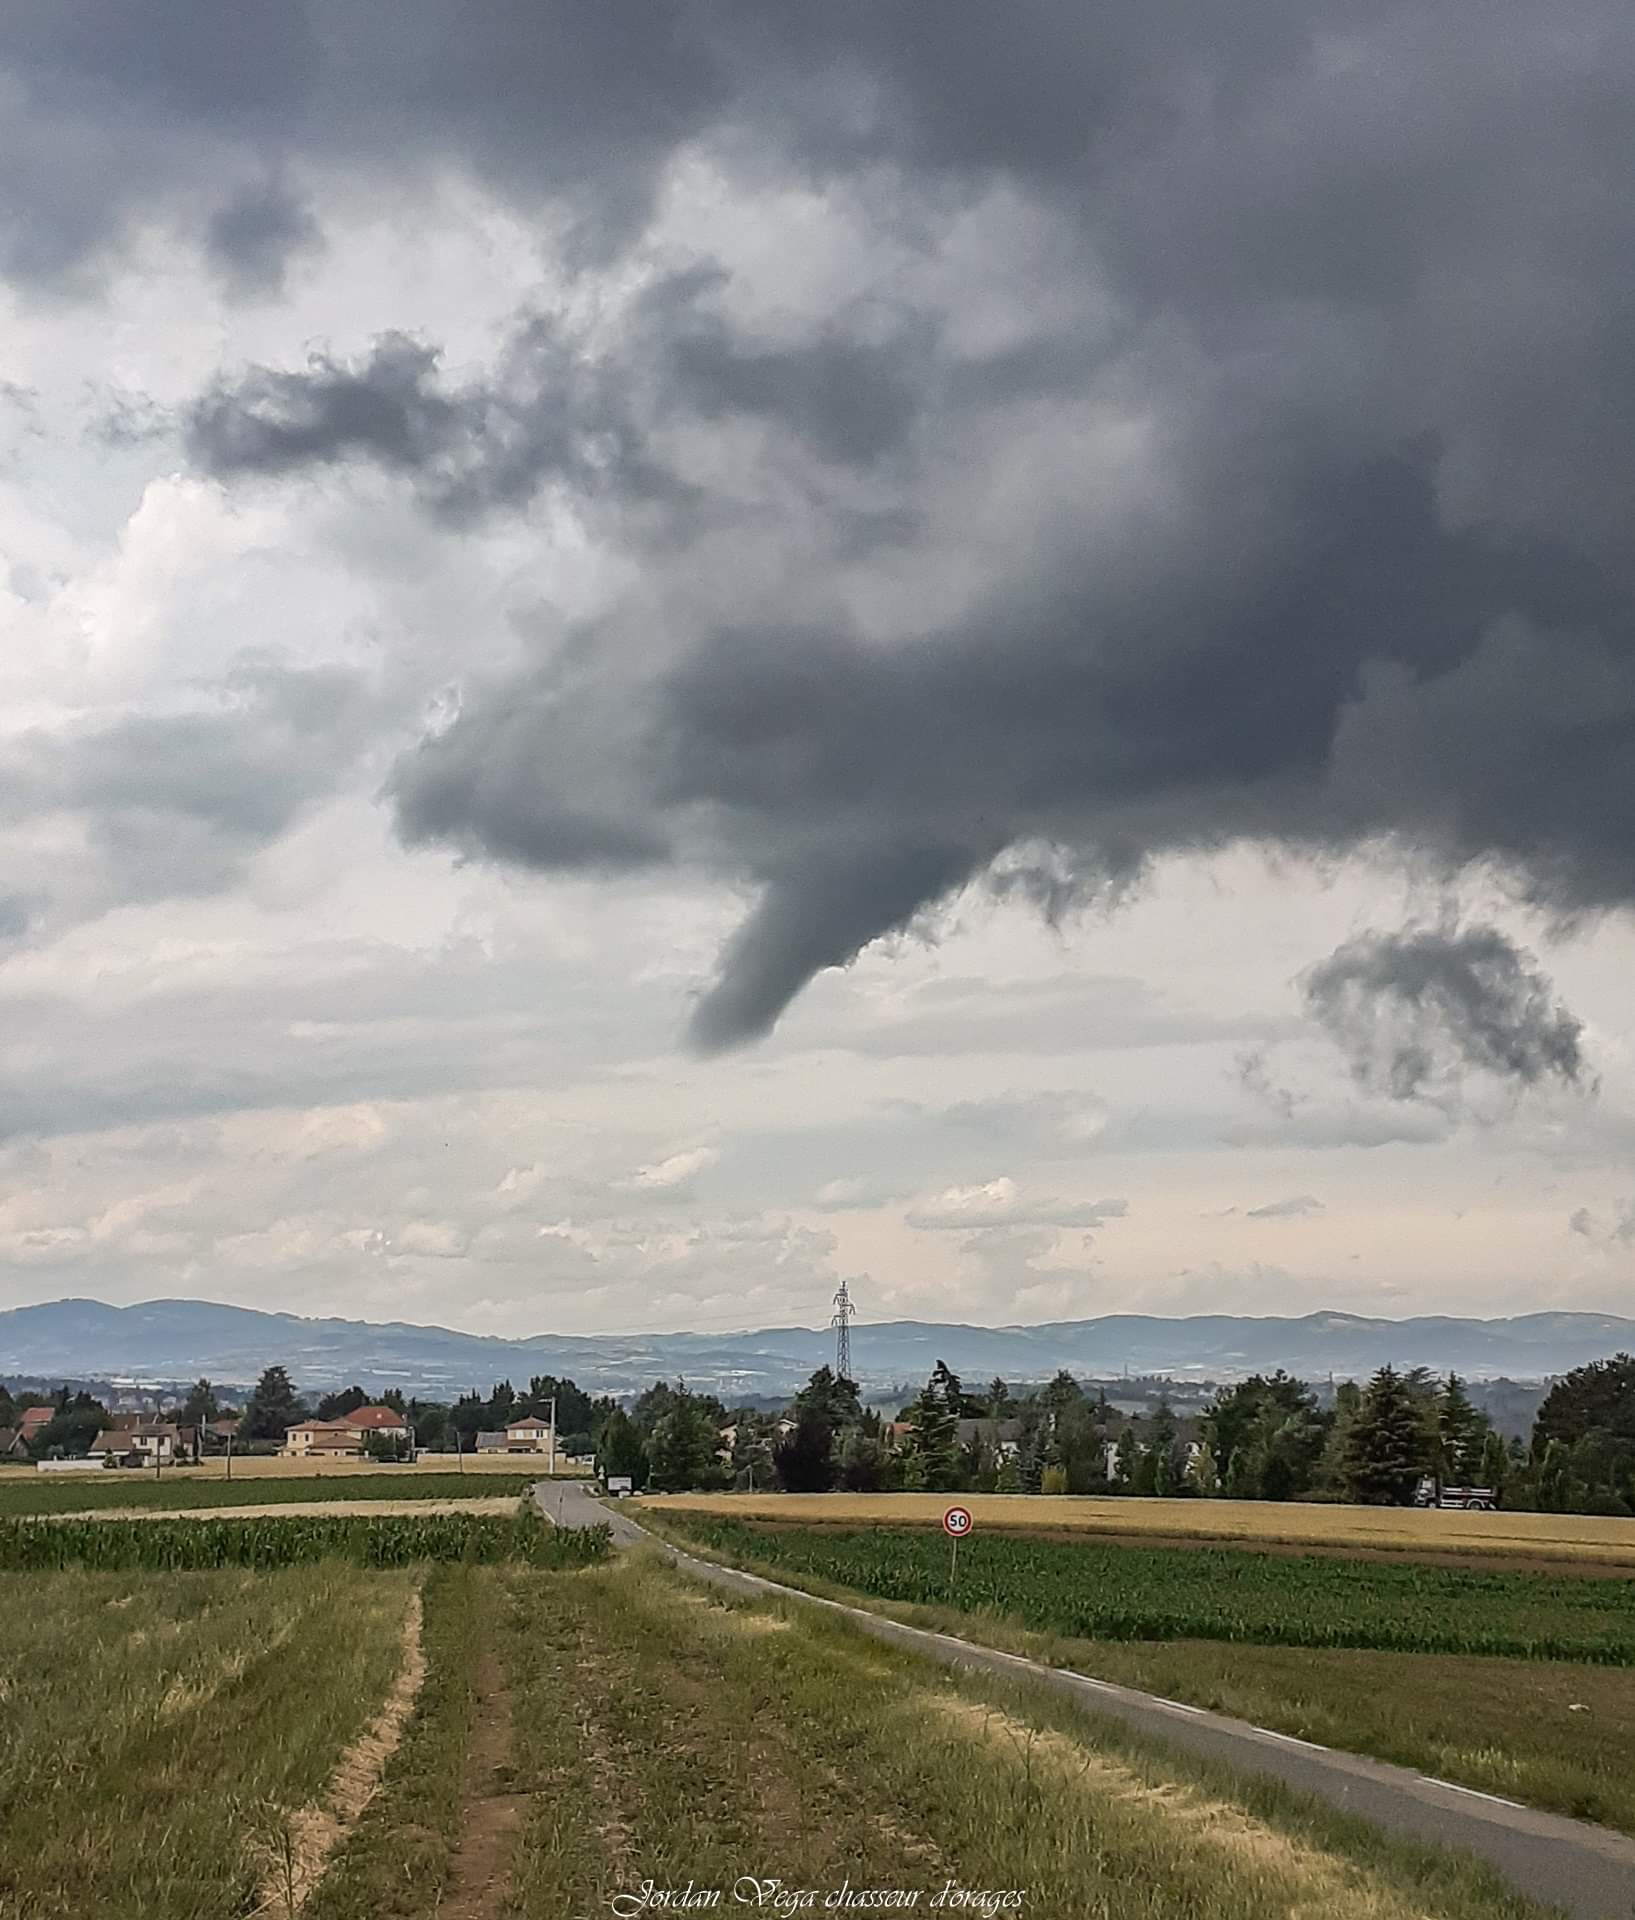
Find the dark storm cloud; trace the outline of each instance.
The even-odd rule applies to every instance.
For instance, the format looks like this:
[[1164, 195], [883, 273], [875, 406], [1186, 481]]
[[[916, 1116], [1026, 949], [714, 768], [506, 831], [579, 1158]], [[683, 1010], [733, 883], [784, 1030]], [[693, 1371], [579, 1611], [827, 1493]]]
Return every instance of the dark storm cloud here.
[[286, 272], [293, 258], [315, 251], [321, 244], [321, 230], [308, 207], [279, 182], [263, 182], [244, 188], [218, 206], [207, 224], [205, 240], [207, 253], [231, 292], [240, 297], [271, 297], [282, 291]]
[[381, 337], [356, 365], [317, 354], [300, 373], [261, 368], [217, 386], [194, 406], [187, 422], [188, 447], [197, 463], [222, 478], [273, 478], [307, 469], [363, 461], [410, 477], [431, 509], [454, 522], [500, 507], [522, 507], [547, 483], [564, 484], [583, 496], [607, 489], [631, 497], [662, 493], [671, 485], [642, 452], [611, 369], [587, 360], [544, 318], [522, 324], [492, 378], [465, 386], [440, 379], [437, 350], [399, 333]]
[[1475, 926], [1463, 929], [1363, 935], [1347, 943], [1304, 977], [1304, 993], [1311, 1012], [1348, 1056], [1355, 1079], [1398, 1100], [1416, 1098], [1452, 1069], [1476, 1068], [1527, 1088], [1549, 1080], [1576, 1086], [1588, 1080], [1581, 1046], [1582, 1024], [1559, 1001], [1548, 978], [1496, 928]]
[[[164, 9], [126, 61], [129, 8], [13, 3], [0, 23], [22, 110], [6, 140], [38, 165], [8, 202], [14, 267], [45, 272], [88, 259], [220, 152], [237, 178], [454, 170], [579, 223], [578, 259], [605, 262], [637, 235], [669, 162], [703, 152], [734, 188], [817, 186], [923, 277], [862, 261], [824, 310], [751, 324], [706, 269], [630, 301], [619, 340], [599, 356], [538, 321], [487, 374], [452, 382], [408, 339], [219, 387], [194, 417], [196, 455], [225, 477], [365, 460], [403, 475], [445, 517], [522, 507], [542, 485], [615, 504], [674, 487], [711, 505], [631, 544], [643, 580], [629, 602], [513, 685], [468, 689], [459, 720], [400, 767], [393, 787], [406, 835], [537, 868], [685, 863], [758, 890], [695, 1026], [710, 1047], [765, 1031], [803, 983], [995, 867], [1052, 911], [1129, 886], [1155, 856], [1249, 839], [1320, 853], [1397, 844], [1452, 871], [1476, 862], [1555, 914], [1628, 906], [1635, 892], [1635, 441], [1627, 432], [1635, 356], [1635, 14], [1602, 0], [1494, 16], [1473, 3], [1101, 9], [963, 0], [924, 14], [839, 0], [816, 8], [402, 4], [385, 35], [358, 0], [318, 8]], [[956, 218], [1005, 194], [1010, 229], [1047, 235], [1010, 291], [1031, 322], [979, 348], [960, 324], [984, 310], [983, 262], [946, 243]], [[1454, 1043], [1516, 1078], [1534, 1070], [1479, 1013], [1514, 1014], [1502, 960], [1470, 956], [1422, 996]], [[115, 161], [111, 192], [84, 179], [87, 152]], [[1539, 1067], [1566, 1073], [1561, 1029]]]

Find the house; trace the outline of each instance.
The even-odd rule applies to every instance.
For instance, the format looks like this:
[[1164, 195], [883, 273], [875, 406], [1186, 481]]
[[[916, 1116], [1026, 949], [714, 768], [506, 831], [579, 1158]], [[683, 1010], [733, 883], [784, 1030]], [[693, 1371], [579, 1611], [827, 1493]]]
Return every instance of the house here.
[[237, 1438], [241, 1422], [240, 1417], [232, 1416], [207, 1422], [202, 1430], [202, 1444], [204, 1452], [219, 1453], [227, 1452]]
[[388, 1439], [412, 1440], [412, 1430], [406, 1417], [391, 1407], [383, 1404], [358, 1407], [343, 1417], [345, 1424], [364, 1434], [377, 1434]]
[[553, 1453], [555, 1449], [555, 1433], [550, 1421], [535, 1417], [508, 1424], [504, 1432], [504, 1447], [507, 1452]]
[[502, 1431], [479, 1431], [476, 1436], [476, 1450], [480, 1452], [507, 1451], [507, 1433]]
[[1016, 1458], [1021, 1451], [1022, 1423], [1017, 1419], [982, 1418], [962, 1418], [956, 1421], [957, 1444], [963, 1448], [980, 1439], [991, 1448], [996, 1459], [1000, 1462]]
[[197, 1428], [180, 1428], [173, 1423], [149, 1421], [125, 1426], [118, 1426], [99, 1432], [88, 1451], [87, 1457], [117, 1465], [146, 1466], [158, 1468], [195, 1462], [198, 1457]]
[[19, 1417], [18, 1432], [24, 1443], [32, 1443], [38, 1436], [42, 1428], [54, 1418], [56, 1410], [53, 1405], [31, 1406], [23, 1409]]
[[328, 1422], [309, 1420], [288, 1429], [281, 1452], [292, 1457], [328, 1456], [333, 1457], [359, 1457], [363, 1454], [365, 1435], [364, 1430], [345, 1421]]
[[16, 1429], [9, 1427], [0, 1427], [0, 1459], [24, 1457], [26, 1448], [21, 1435]]

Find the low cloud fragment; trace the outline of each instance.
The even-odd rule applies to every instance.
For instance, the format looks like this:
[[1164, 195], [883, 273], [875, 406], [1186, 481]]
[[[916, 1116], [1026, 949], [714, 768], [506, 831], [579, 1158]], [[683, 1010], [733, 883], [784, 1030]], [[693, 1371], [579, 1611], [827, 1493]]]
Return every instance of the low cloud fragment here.
[[1367, 1090], [1401, 1101], [1414, 1100], [1466, 1070], [1479, 1070], [1522, 1090], [1550, 1083], [1577, 1088], [1591, 1083], [1581, 1047], [1583, 1024], [1560, 1002], [1548, 977], [1497, 928], [1477, 925], [1456, 929], [1363, 934], [1304, 975], [1303, 992], [1310, 1013], [1346, 1055], [1353, 1078]]
[[1272, 1219], [1301, 1218], [1323, 1213], [1326, 1209], [1321, 1201], [1310, 1195], [1300, 1195], [1246, 1209], [1246, 1217], [1250, 1219]]

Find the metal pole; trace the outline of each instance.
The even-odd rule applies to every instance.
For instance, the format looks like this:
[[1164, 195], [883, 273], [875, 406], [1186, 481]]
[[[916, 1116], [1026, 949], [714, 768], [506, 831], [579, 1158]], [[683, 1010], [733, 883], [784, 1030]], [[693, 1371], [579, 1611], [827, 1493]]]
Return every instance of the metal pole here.
[[554, 1476], [555, 1468], [557, 1407], [557, 1396], [552, 1396], [549, 1403], [550, 1407], [549, 1445], [548, 1460], [548, 1474]]
[[957, 1574], [957, 1554], [959, 1542], [959, 1535], [953, 1535], [951, 1549], [950, 1586], [951, 1592], [954, 1586]]

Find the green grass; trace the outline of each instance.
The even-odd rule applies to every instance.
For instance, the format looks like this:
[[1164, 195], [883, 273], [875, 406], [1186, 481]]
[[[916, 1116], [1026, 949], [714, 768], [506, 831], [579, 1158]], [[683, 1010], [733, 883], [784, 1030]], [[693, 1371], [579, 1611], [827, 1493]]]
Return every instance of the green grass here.
[[199, 1570], [228, 1567], [276, 1568], [337, 1557], [373, 1568], [408, 1566], [420, 1562], [523, 1560], [535, 1566], [574, 1566], [604, 1556], [608, 1550], [607, 1526], [556, 1529], [525, 1508], [514, 1517], [452, 1513], [347, 1517], [304, 1515], [193, 1519], [31, 1519], [0, 1521], [0, 1570], [99, 1569]]
[[[653, 1566], [619, 1566], [551, 1584], [565, 1594], [515, 1625], [527, 1663], [515, 1665], [520, 1780], [536, 1792], [515, 1860], [510, 1913], [528, 1916], [605, 1914], [610, 1893], [642, 1884], [731, 1886], [742, 1873], [824, 1891], [838, 1886], [919, 1888], [924, 1903], [950, 1880], [971, 1889], [1025, 1888], [1027, 1913], [1156, 1920], [1254, 1920], [1322, 1911], [1331, 1920], [1522, 1916], [1539, 1910], [1506, 1894], [1486, 1872], [1395, 1843], [1270, 1784], [1256, 1785], [1132, 1740], [1036, 1690], [945, 1672], [813, 1609], [722, 1605]], [[577, 1762], [563, 1778], [576, 1730]]]
[[[874, 1598], [875, 1608], [891, 1617], [1217, 1711], [1339, 1749], [1363, 1753], [1573, 1817], [1586, 1818], [1635, 1834], [1635, 1671], [1555, 1661], [1347, 1649], [1263, 1646], [1199, 1640], [1128, 1641], [1077, 1637], [1027, 1628], [1014, 1616]], [[715, 1556], [832, 1598], [853, 1601], [870, 1597], [833, 1579], [802, 1573], [759, 1554], [717, 1544]], [[682, 1541], [683, 1530], [671, 1514], [658, 1529]]]
[[319, 1795], [338, 1754], [375, 1712], [396, 1670], [411, 1576], [370, 1573], [334, 1563], [279, 1572], [0, 1574], [0, 1920], [88, 1920], [88, 1916], [139, 1914], [146, 1920], [215, 1920], [249, 1911], [260, 1871], [255, 1853], [271, 1809], [292, 1809]]
[[202, 1480], [110, 1470], [96, 1476], [69, 1480], [37, 1475], [12, 1482], [0, 1475], [0, 1517], [75, 1513], [115, 1509], [185, 1510], [252, 1505], [319, 1502], [481, 1498], [491, 1496], [520, 1496], [530, 1484], [547, 1477], [542, 1473], [423, 1473], [333, 1474], [302, 1477], [248, 1476], [233, 1480]]
[[1336, 1748], [1361, 1752], [1573, 1817], [1589, 1819], [1635, 1834], [1635, 1672], [1585, 1668], [1576, 1664], [1339, 1650], [1264, 1648], [1189, 1641], [1155, 1644], [1058, 1641], [1049, 1648], [1053, 1663], [1224, 1713]]
[[1476, 1865], [1400, 1842], [1287, 1792], [1146, 1745], [1036, 1690], [937, 1668], [814, 1609], [725, 1604], [643, 1556], [568, 1574], [508, 1568], [446, 1570], [462, 1587], [426, 1597], [432, 1677], [382, 1793], [307, 1908], [308, 1920], [433, 1920], [449, 1903], [483, 1821], [472, 1801], [468, 1747], [478, 1643], [494, 1637], [508, 1678], [510, 1743], [501, 1783], [512, 1817], [490, 1861], [495, 1892], [480, 1909], [497, 1920], [601, 1920], [613, 1895], [643, 1887], [722, 1887], [725, 1911], [741, 1875], [826, 1892], [842, 1885], [919, 1890], [923, 1907], [950, 1879], [970, 1889], [1025, 1888], [1027, 1914], [1105, 1920], [1458, 1920], [1537, 1920], [1543, 1909], [1511, 1895]]
[[945, 1605], [1065, 1636], [1112, 1641], [1194, 1639], [1262, 1645], [1498, 1656], [1635, 1665], [1635, 1582], [1260, 1553], [1244, 1549], [1163, 1548], [992, 1535], [962, 1542], [953, 1586], [948, 1542], [919, 1530], [769, 1525], [676, 1511], [660, 1521], [665, 1533], [729, 1556], [745, 1556], [774, 1577], [817, 1578], [895, 1603]]
[[481, 1647], [494, 1634], [497, 1589], [493, 1570], [466, 1565], [434, 1568], [425, 1583], [422, 1639], [428, 1674], [406, 1735], [387, 1767], [382, 1790], [305, 1904], [302, 1920], [398, 1920], [437, 1913], [450, 1857], [459, 1837], [461, 1801], [459, 1789], [475, 1699], [475, 1678]]

